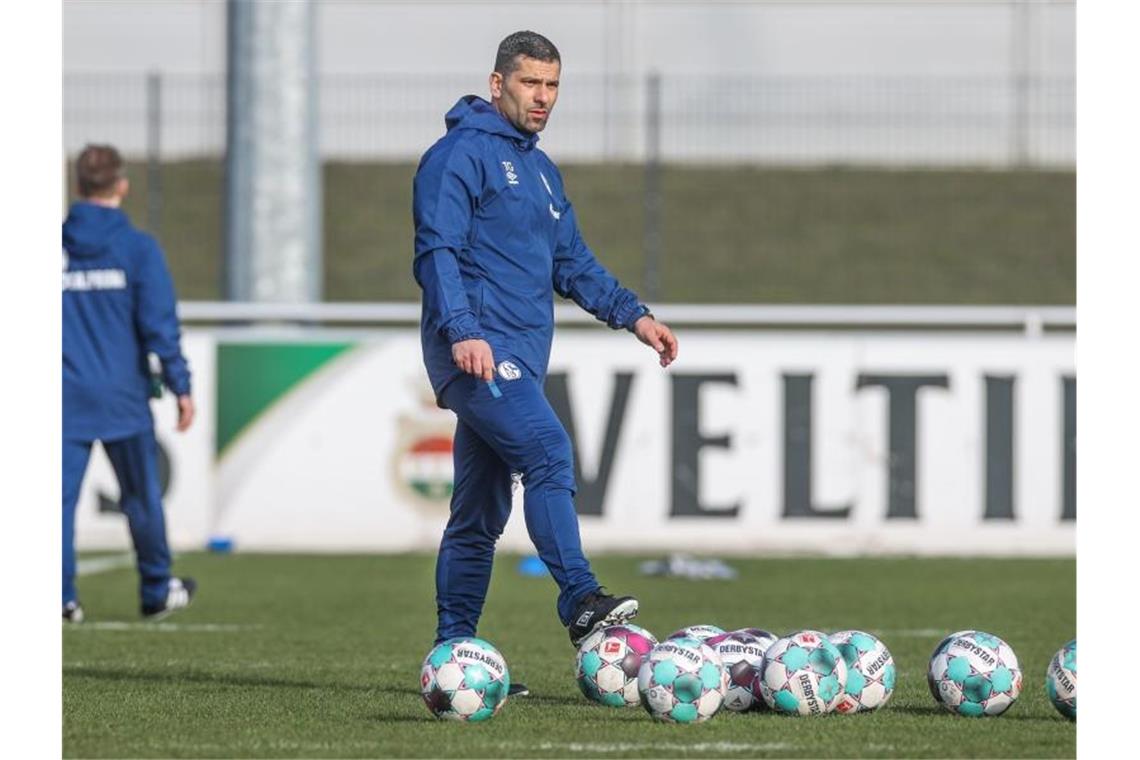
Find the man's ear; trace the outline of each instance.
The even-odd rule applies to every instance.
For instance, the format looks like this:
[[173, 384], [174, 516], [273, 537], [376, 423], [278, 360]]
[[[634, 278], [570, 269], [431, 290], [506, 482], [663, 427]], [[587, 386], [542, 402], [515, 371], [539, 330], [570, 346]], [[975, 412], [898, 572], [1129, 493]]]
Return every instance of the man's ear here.
[[116, 184], [116, 194], [125, 198], [129, 192], [130, 188], [129, 178], [123, 177], [118, 180]]
[[489, 79], [489, 85], [491, 96], [494, 98], [501, 98], [504, 79], [502, 74], [496, 71], [491, 73]]

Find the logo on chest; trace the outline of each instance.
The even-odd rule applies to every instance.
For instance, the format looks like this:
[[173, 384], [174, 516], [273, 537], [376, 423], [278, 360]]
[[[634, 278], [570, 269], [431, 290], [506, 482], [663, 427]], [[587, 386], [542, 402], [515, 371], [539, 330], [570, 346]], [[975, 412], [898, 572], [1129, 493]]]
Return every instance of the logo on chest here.
[[503, 167], [507, 181], [509, 185], [517, 185], [519, 184], [517, 172], [516, 174], [512, 161], [502, 161], [501, 163]]

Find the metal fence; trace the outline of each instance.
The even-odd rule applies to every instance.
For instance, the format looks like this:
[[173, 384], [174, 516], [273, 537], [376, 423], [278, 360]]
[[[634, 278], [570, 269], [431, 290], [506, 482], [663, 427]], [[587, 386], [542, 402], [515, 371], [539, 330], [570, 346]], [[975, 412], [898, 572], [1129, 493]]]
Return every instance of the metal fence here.
[[[1071, 302], [1075, 97], [1072, 77], [735, 77], [724, 83], [699, 75], [582, 76], [568, 80], [542, 145], [565, 169], [581, 171], [568, 179], [591, 240], [619, 276], [651, 300], [798, 300], [810, 297], [818, 302]], [[410, 181], [417, 157], [444, 131], [443, 115], [460, 95], [485, 88], [481, 75], [344, 75], [323, 75], [320, 81], [320, 150], [324, 161], [325, 297], [340, 300], [397, 300], [417, 297], [405, 262], [410, 242]], [[220, 297], [225, 135], [225, 81], [221, 75], [69, 73], [64, 80], [64, 149], [69, 158], [87, 142], [111, 141], [131, 159], [134, 192], [127, 209], [141, 225], [162, 237], [183, 296], [207, 300]], [[942, 257], [946, 285], [933, 287], [918, 254]], [[831, 291], [810, 274], [812, 269], [839, 275]], [[995, 277], [980, 260], [1004, 260], [1016, 258]], [[916, 185], [897, 169], [922, 169], [922, 187]]]
[[[1075, 161], [1075, 89], [1072, 77], [1034, 75], [994, 77], [733, 77], [722, 80], [705, 75], [649, 75], [643, 77], [582, 75], [569, 79], [542, 144], [557, 160], [579, 162], [638, 162], [654, 157], [666, 162], [800, 166], [1071, 167]], [[64, 79], [64, 146], [70, 155], [91, 140], [113, 141], [130, 155], [166, 160], [222, 156], [225, 137], [225, 85], [223, 76], [156, 73], [129, 74], [70, 73]], [[485, 91], [482, 75], [326, 74], [319, 80], [321, 154], [327, 160], [366, 161], [414, 161], [443, 132], [443, 115], [460, 95]], [[650, 156], [651, 135], [659, 135], [659, 156]]]

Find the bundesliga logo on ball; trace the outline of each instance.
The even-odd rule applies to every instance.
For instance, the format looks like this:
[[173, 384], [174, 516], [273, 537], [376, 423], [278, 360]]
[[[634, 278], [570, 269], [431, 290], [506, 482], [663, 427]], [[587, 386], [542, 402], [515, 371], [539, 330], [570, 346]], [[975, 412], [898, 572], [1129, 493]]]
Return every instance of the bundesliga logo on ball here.
[[510, 683], [510, 679], [504, 657], [489, 643], [477, 637], [450, 639], [433, 648], [424, 661], [421, 670], [421, 693], [425, 704], [435, 717], [466, 722], [484, 721], [496, 715], [506, 701]]

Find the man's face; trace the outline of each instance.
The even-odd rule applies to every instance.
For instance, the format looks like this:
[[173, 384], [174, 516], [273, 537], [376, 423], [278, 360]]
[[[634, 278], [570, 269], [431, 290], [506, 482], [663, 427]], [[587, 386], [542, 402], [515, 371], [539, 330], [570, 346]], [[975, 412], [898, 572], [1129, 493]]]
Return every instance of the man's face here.
[[558, 96], [560, 65], [557, 61], [545, 62], [519, 55], [517, 68], [504, 78], [499, 72], [493, 72], [489, 80], [493, 106], [519, 130], [529, 134], [537, 133], [544, 129]]

